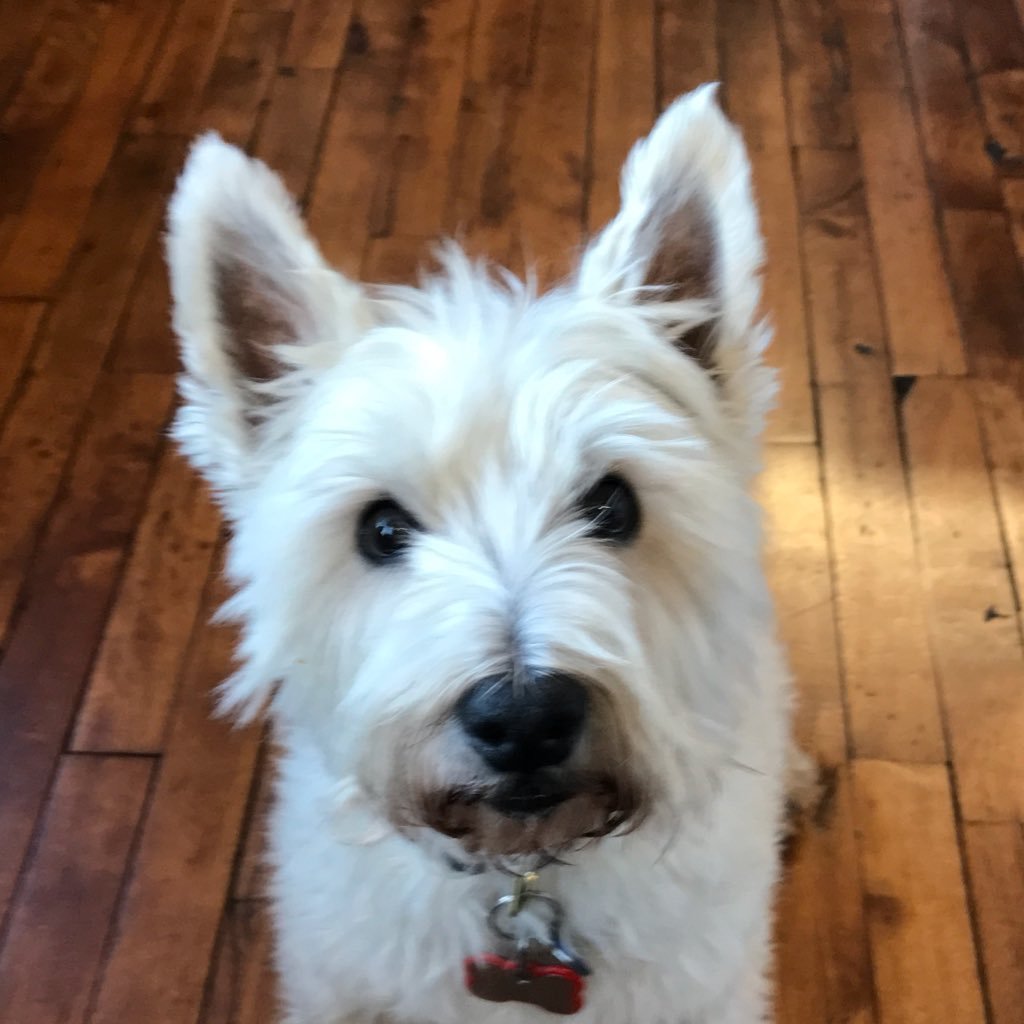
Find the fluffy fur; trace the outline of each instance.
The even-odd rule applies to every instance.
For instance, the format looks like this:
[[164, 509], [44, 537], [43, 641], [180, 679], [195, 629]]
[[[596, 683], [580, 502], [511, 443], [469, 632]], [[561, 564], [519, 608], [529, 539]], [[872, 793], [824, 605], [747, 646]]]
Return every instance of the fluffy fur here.
[[[326, 267], [280, 183], [266, 168], [210, 135], [197, 142], [171, 205], [168, 249], [185, 368], [176, 437], [216, 490], [233, 530], [228, 570], [238, 590], [225, 612], [243, 626], [239, 671], [221, 689], [223, 708], [245, 721], [269, 707], [282, 755], [270, 836], [278, 968], [288, 1024], [392, 1021], [401, 1024], [525, 1024], [545, 1018], [537, 1009], [476, 1001], [460, 984], [462, 957], [492, 949], [485, 913], [509, 880], [492, 866], [503, 856], [557, 853], [566, 863], [542, 871], [542, 886], [564, 902], [573, 938], [594, 962], [580, 1024], [754, 1024], [768, 1014], [765, 981], [787, 746], [789, 688], [759, 557], [759, 513], [749, 493], [759, 462], [758, 437], [774, 388], [761, 359], [768, 333], [758, 322], [760, 242], [743, 145], [706, 86], [671, 106], [623, 169], [621, 213], [584, 253], [576, 276], [547, 294], [471, 263], [456, 246], [442, 251], [443, 271], [415, 288], [365, 289]], [[514, 663], [574, 673], [591, 681], [592, 724], [572, 763], [580, 794], [546, 817], [513, 821], [487, 808], [495, 784], [454, 724], [452, 707], [471, 684]], [[639, 496], [644, 518], [635, 542], [620, 549], [591, 537], [575, 510], [580, 495], [611, 469], [629, 479]], [[384, 494], [412, 510], [423, 529], [400, 565], [372, 566], [360, 557], [353, 538], [361, 509]], [[479, 874], [453, 872], [448, 856], [487, 868]]]

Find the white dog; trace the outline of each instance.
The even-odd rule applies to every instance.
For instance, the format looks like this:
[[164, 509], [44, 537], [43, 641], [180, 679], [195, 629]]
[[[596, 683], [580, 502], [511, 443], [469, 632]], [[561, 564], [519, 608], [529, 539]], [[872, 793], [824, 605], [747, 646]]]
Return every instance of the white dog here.
[[285, 1020], [292, 1023], [527, 1024], [572, 1011], [585, 1024], [753, 1024], [769, 1016], [767, 972], [788, 750], [790, 687], [760, 562], [760, 515], [750, 492], [774, 379], [761, 360], [769, 332], [758, 322], [760, 242], [744, 147], [707, 86], [675, 102], [628, 158], [619, 215], [586, 249], [573, 279], [548, 293], [474, 265], [454, 245], [442, 253], [443, 272], [416, 287], [362, 288], [326, 266], [280, 182], [263, 166], [211, 135], [196, 143], [170, 209], [169, 261], [186, 372], [176, 438], [215, 488], [233, 530], [228, 566], [238, 589], [226, 612], [243, 625], [240, 671], [222, 686], [223, 706], [244, 720], [269, 706], [282, 754], [270, 835], [276, 944]]

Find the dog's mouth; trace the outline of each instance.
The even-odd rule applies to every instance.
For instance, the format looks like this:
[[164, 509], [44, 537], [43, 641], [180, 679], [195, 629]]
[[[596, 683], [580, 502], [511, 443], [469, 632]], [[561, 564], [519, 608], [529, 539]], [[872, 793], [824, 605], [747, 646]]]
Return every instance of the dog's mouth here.
[[642, 820], [648, 803], [644, 795], [633, 781], [603, 773], [585, 774], [540, 773], [528, 776], [509, 776], [487, 784], [454, 787], [423, 794], [416, 823], [458, 841], [464, 849], [475, 854], [513, 855], [574, 849], [610, 834], [635, 827]]
[[485, 799], [485, 803], [500, 814], [513, 819], [522, 819], [547, 815], [574, 795], [573, 787], [544, 776], [525, 775], [512, 777]]

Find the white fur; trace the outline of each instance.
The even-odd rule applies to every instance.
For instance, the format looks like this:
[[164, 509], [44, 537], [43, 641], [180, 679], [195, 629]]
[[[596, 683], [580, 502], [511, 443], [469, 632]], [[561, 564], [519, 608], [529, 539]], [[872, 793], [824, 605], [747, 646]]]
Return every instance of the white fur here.
[[[454, 247], [444, 251], [444, 272], [416, 289], [363, 290], [325, 267], [279, 183], [265, 168], [211, 136], [197, 143], [172, 203], [169, 244], [176, 317], [187, 366], [176, 436], [218, 490], [234, 530], [228, 569], [239, 590], [226, 611], [243, 626], [240, 670], [222, 689], [223, 706], [245, 719], [269, 703], [282, 756], [270, 837], [278, 963], [288, 1024], [338, 1024], [382, 1017], [403, 1024], [526, 1023], [546, 1019], [540, 1010], [478, 1001], [461, 987], [462, 957], [490, 950], [485, 913], [509, 882], [499, 871], [457, 875], [441, 854], [460, 851], [456, 841], [394, 819], [394, 796], [430, 772], [466, 771], [467, 754], [435, 729], [467, 686], [506, 664], [511, 630], [528, 662], [597, 679], [609, 696], [630, 769], [650, 787], [650, 817], [631, 835], [613, 835], [565, 856], [572, 863], [542, 871], [542, 886], [565, 904], [573, 937], [594, 962], [580, 1024], [754, 1024], [768, 1015], [765, 981], [789, 716], [789, 680], [774, 639], [772, 610], [759, 560], [759, 513], [748, 492], [759, 460], [757, 437], [774, 388], [760, 357], [768, 333], [756, 321], [760, 245], [743, 146], [706, 87], [675, 103], [626, 163], [622, 212], [584, 256], [578, 277], [545, 296], [473, 265]], [[650, 261], [637, 232], [686, 192], [706, 202], [715, 240], [713, 294], [663, 301], [643, 272]], [[240, 379], [214, 277], [235, 269], [258, 278], [287, 334], [274, 378], [259, 384]], [[643, 509], [642, 530], [632, 546], [616, 549], [589, 538], [573, 514], [574, 499], [611, 468], [633, 482]], [[383, 493], [414, 511], [424, 529], [408, 559], [399, 566], [369, 566], [353, 548], [358, 510]], [[671, 339], [713, 317], [714, 373], [674, 349]]]

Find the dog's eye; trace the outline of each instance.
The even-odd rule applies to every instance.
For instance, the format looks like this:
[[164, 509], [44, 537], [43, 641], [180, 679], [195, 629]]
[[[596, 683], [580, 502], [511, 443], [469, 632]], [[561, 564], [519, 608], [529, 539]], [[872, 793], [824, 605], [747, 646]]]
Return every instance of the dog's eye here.
[[621, 476], [610, 474], [601, 479], [583, 496], [579, 508], [591, 524], [591, 536], [624, 544], [632, 539], [638, 531], [640, 522], [640, 509], [636, 495], [631, 486]]
[[412, 542], [414, 533], [420, 528], [413, 516], [391, 499], [380, 499], [367, 506], [361, 515], [357, 530], [357, 541], [361, 553], [370, 563], [379, 564], [399, 557]]

